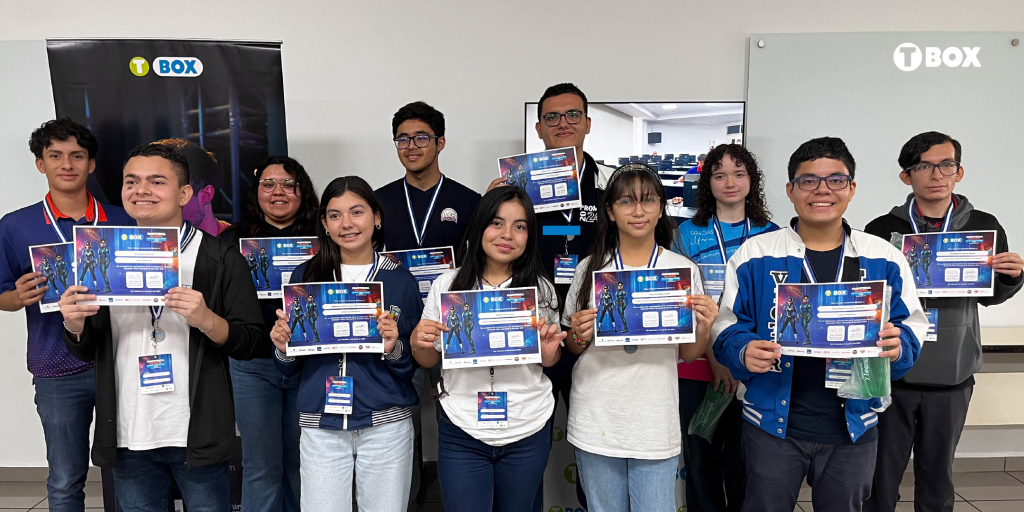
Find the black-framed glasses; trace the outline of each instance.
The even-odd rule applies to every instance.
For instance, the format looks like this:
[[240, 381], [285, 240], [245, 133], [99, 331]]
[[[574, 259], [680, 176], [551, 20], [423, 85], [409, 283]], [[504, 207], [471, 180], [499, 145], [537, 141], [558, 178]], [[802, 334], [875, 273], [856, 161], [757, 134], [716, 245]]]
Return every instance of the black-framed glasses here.
[[852, 176], [843, 174], [839, 174], [822, 177], [811, 175], [805, 175], [794, 178], [791, 182], [799, 189], [805, 191], [813, 191], [818, 189], [821, 182], [825, 182], [828, 189], [833, 190], [839, 190], [846, 189], [852, 181]]
[[400, 136], [393, 139], [398, 149], [408, 149], [412, 143], [418, 148], [426, 148], [430, 143], [431, 139], [437, 139], [439, 136], [424, 134], [418, 134], [412, 137], [408, 136]]
[[949, 160], [951, 161], [944, 161], [937, 164], [922, 162], [904, 169], [908, 173], [916, 171], [922, 171], [930, 173], [937, 167], [943, 176], [953, 176], [960, 170], [960, 162]]
[[542, 115], [541, 118], [547, 127], [556, 127], [560, 122], [563, 116], [568, 124], [578, 124], [586, 117], [586, 113], [580, 110], [572, 109], [563, 114], [555, 112], [548, 112]]
[[290, 178], [286, 178], [281, 180], [277, 180], [273, 178], [264, 178], [258, 181], [261, 189], [266, 192], [273, 192], [279, 184], [286, 193], [294, 193], [297, 186], [296, 180]]

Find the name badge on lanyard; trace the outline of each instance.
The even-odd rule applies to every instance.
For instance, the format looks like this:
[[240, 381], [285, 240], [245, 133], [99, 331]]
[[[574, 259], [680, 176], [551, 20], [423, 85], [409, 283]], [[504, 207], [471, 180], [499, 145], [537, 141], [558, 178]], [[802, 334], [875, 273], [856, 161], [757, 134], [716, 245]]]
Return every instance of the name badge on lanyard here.
[[353, 380], [351, 376], [327, 376], [326, 381], [326, 388], [324, 412], [328, 414], [341, 414], [345, 415], [352, 414], [354, 397]]
[[555, 256], [554, 269], [554, 284], [571, 284], [578, 262], [578, 255], [572, 255], [567, 254]]
[[[655, 268], [660, 255], [659, 247], [656, 242], [653, 250], [646, 268], [651, 269]], [[622, 259], [621, 253], [617, 247], [614, 262], [615, 270], [624, 270], [625, 266]], [[627, 345], [622, 348], [628, 354], [633, 354], [638, 350], [638, 346], [634, 345]]]
[[[824, 384], [825, 388], [838, 389], [842, 385], [851, 374], [852, 362], [848, 359], [827, 359], [826, 376]], [[846, 234], [844, 229], [840, 255], [840, 263], [838, 267], [834, 282], [841, 282], [845, 263], [845, 256]], [[807, 258], [805, 249], [805, 255], [803, 261], [803, 265], [804, 271], [810, 283], [819, 283]]]
[[507, 392], [492, 392], [478, 392], [478, 415], [477, 428], [508, 428], [508, 415]]
[[139, 357], [140, 383], [141, 386], [140, 391], [142, 395], [170, 392], [174, 391], [173, 369], [172, 358], [171, 354], [156, 354], [158, 355], [143, 356]]

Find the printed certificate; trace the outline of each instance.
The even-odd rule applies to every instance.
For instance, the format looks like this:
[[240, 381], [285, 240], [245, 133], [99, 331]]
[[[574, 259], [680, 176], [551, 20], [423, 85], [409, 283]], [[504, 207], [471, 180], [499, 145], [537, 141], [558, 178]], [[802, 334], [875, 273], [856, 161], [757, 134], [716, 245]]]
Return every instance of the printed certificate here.
[[426, 299], [432, 284], [435, 279], [445, 272], [455, 268], [453, 247], [428, 248], [400, 251], [391, 251], [379, 253], [408, 269], [417, 282], [422, 299]]
[[283, 298], [282, 285], [289, 284], [291, 275], [295, 268], [313, 257], [319, 251], [319, 239], [315, 237], [298, 237], [290, 238], [283, 237], [279, 238], [243, 238], [239, 240], [240, 252], [246, 260], [250, 274], [256, 287], [258, 298], [262, 299]]
[[325, 353], [384, 353], [383, 339], [377, 328], [378, 318], [382, 313], [383, 295], [382, 284], [378, 282], [355, 283], [321, 282], [283, 285], [283, 309], [288, 317], [292, 336], [287, 348], [286, 356], [295, 356]]
[[164, 297], [169, 290], [179, 285], [179, 229], [162, 227], [74, 226], [74, 257], [75, 283], [89, 288], [89, 292], [96, 294], [96, 300], [78, 302], [84, 305], [129, 306], [146, 305], [162, 305], [165, 301]]
[[41, 273], [48, 280], [37, 288], [45, 286], [49, 287], [38, 304], [41, 313], [59, 311], [58, 303], [62, 294], [66, 291], [69, 285], [74, 285], [74, 243], [62, 243], [30, 246], [29, 250], [33, 271]]
[[507, 178], [506, 184], [524, 189], [529, 195], [537, 213], [582, 207], [579, 182], [578, 161], [573, 147], [568, 147], [535, 153], [515, 155], [498, 159], [500, 176]]
[[448, 328], [440, 340], [443, 369], [540, 363], [542, 359], [538, 324], [537, 291], [536, 287], [526, 287], [440, 293], [441, 317], [439, 321]]
[[994, 292], [994, 272], [992, 266], [992, 258], [995, 253], [996, 231], [979, 231], [975, 232], [948, 232], [913, 234], [904, 235], [902, 242], [902, 251], [911, 268], [911, 272], [916, 284], [919, 297], [983, 297], [992, 296]]
[[888, 318], [889, 288], [884, 280], [846, 283], [799, 284], [779, 283], [776, 288], [775, 341], [782, 346], [781, 353], [785, 355], [833, 358], [877, 357], [883, 348], [876, 346], [883, 323]]
[[593, 303], [598, 312], [594, 327], [596, 346], [694, 343], [695, 339], [693, 313], [689, 298], [693, 295], [691, 268], [651, 269], [595, 272], [593, 276], [594, 287]]

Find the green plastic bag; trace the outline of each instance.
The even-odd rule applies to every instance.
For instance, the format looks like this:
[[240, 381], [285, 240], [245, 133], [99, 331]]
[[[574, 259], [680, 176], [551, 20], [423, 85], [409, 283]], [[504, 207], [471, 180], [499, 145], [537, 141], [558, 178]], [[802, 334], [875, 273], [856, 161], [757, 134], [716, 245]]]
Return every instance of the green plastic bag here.
[[851, 376], [838, 391], [838, 397], [850, 399], [884, 398], [891, 394], [891, 372], [889, 359], [884, 357], [854, 358], [851, 370]]
[[714, 389], [711, 382], [708, 386], [703, 400], [692, 418], [688, 428], [688, 435], [697, 435], [711, 442], [720, 418], [732, 400], [735, 393], [724, 393], [725, 382], [720, 382], [719, 389]]

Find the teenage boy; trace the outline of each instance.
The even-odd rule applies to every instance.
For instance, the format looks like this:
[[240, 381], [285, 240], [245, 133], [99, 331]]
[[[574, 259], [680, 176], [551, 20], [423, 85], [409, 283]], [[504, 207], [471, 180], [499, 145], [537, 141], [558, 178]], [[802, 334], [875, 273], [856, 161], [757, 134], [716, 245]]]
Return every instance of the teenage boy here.
[[[256, 352], [264, 322], [245, 260], [236, 250], [183, 221], [182, 209], [192, 196], [187, 160], [174, 145], [149, 144], [130, 151], [123, 170], [122, 202], [139, 226], [180, 227], [181, 248], [179, 258], [181, 284], [167, 292], [165, 307], [133, 306], [108, 307], [81, 305], [76, 302], [95, 299], [95, 291], [83, 286], [71, 286], [59, 301], [64, 321], [63, 342], [77, 359], [96, 363], [96, 428], [92, 454], [95, 465], [113, 468], [116, 498], [124, 511], [166, 511], [171, 477], [177, 483], [189, 511], [220, 512], [229, 509], [228, 461], [238, 450], [227, 357], [250, 360]], [[144, 388], [140, 375], [144, 365], [142, 357], [161, 355], [173, 378], [173, 388], [159, 392]]]
[[811, 487], [814, 511], [858, 511], [870, 492], [876, 456], [878, 411], [884, 410], [881, 400], [840, 399], [835, 390], [826, 388], [826, 362], [825, 358], [781, 356], [774, 336], [776, 283], [851, 282], [866, 280], [885, 280], [891, 288], [890, 316], [880, 333], [881, 356], [889, 359], [892, 378], [901, 378], [916, 362], [927, 324], [906, 259], [890, 243], [850, 228], [842, 217], [855, 193], [855, 162], [843, 141], [837, 138], [818, 138], [802, 144], [791, 157], [788, 168], [790, 181], [785, 188], [797, 214], [786, 229], [760, 235], [745, 242], [728, 262], [719, 316], [713, 328], [715, 357], [747, 386], [743, 402], [744, 427], [742, 444], [747, 472], [747, 488], [743, 511], [793, 511], [804, 477]]
[[[7, 311], [25, 310], [28, 332], [27, 351], [28, 369], [33, 375], [36, 408], [42, 422], [48, 462], [47, 495], [50, 509], [57, 511], [84, 511], [84, 490], [89, 464], [88, 451], [89, 433], [95, 402], [93, 365], [76, 359], [69, 354], [61, 339], [63, 327], [58, 313], [41, 313], [36, 303], [58, 286], [38, 272], [33, 272], [28, 250], [29, 246], [73, 241], [73, 225], [134, 225], [134, 221], [119, 207], [99, 203], [86, 189], [87, 180], [95, 168], [98, 143], [89, 130], [67, 118], [47, 122], [32, 133], [29, 143], [37, 170], [46, 177], [49, 189], [44, 200], [5, 215], [0, 221], [0, 309]], [[66, 280], [67, 264], [59, 259], [54, 267]]]
[[[1000, 304], [1015, 295], [1024, 283], [1021, 273], [1024, 262], [1018, 254], [1009, 252], [1005, 231], [993, 215], [975, 209], [965, 196], [953, 194], [954, 188], [964, 177], [960, 143], [943, 133], [927, 132], [912, 137], [903, 147], [898, 159], [901, 180], [913, 189], [906, 202], [868, 224], [865, 230], [886, 240], [898, 240], [900, 235], [924, 232], [997, 230], [996, 253], [992, 261], [996, 277], [993, 297], [921, 298], [923, 308], [937, 308], [937, 341], [928, 345], [912, 370], [893, 384], [891, 406], [879, 423], [879, 444], [873, 494], [865, 509], [875, 511], [894, 511], [899, 498], [899, 485], [913, 450], [914, 457], [915, 505], [918, 511], [952, 511], [955, 497], [952, 476], [954, 453], [963, 429], [975, 381], [973, 375], [982, 368], [982, 359], [978, 307]], [[919, 258], [926, 271], [932, 257], [930, 247], [924, 245]]]

